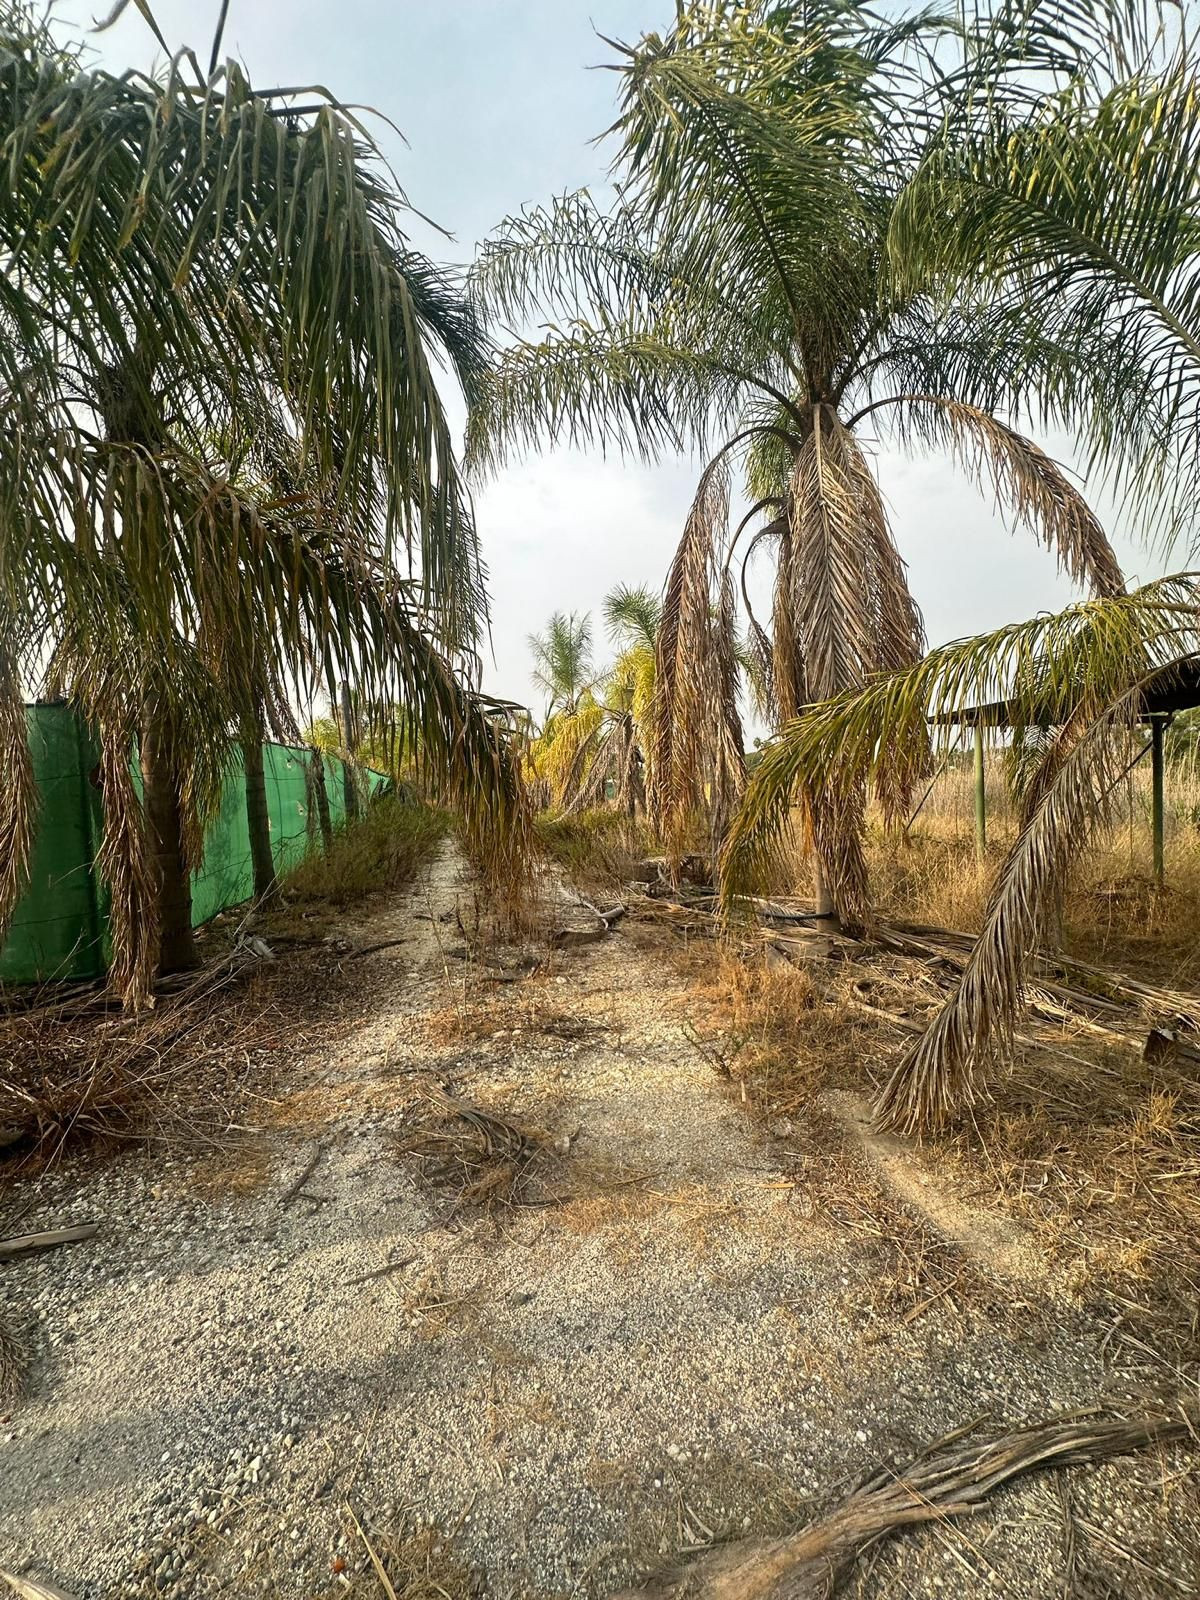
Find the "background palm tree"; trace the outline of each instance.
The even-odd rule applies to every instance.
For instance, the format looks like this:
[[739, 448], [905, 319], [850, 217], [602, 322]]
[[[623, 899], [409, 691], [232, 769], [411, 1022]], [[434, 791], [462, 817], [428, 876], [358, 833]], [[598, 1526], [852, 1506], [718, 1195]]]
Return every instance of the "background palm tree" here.
[[[1075, 72], [1087, 51], [1053, 43], [1056, 7], [996, 7], [959, 35], [943, 14], [927, 10], [892, 23], [856, 3], [682, 5], [672, 30], [616, 49], [622, 112], [613, 127], [618, 205], [604, 213], [583, 193], [508, 220], [477, 261], [472, 288], [485, 312], [512, 320], [538, 313], [552, 322], [546, 337], [514, 345], [478, 390], [471, 428], [474, 453], [485, 464], [535, 440], [585, 440], [653, 455], [692, 448], [709, 457], [668, 581], [659, 645], [652, 809], [669, 834], [698, 806], [715, 815], [718, 833], [743, 779], [735, 646], [735, 547], [772, 554], [776, 581], [770, 625], [748, 619], [755, 656], [770, 661], [774, 719], [920, 659], [924, 634], [868, 453], [878, 429], [905, 447], [944, 449], [1052, 549], [1072, 577], [1098, 594], [1120, 593], [1123, 578], [1103, 530], [1069, 479], [1014, 424], [1031, 402], [1047, 422], [1067, 421], [1083, 387], [1065, 388], [1062, 370], [1075, 358], [1012, 303], [998, 319], [976, 298], [941, 299], [890, 271], [888, 249], [898, 206], [928, 140], [982, 96], [1027, 95], [1027, 76]], [[801, 794], [832, 903], [853, 921], [866, 913], [865, 867], [860, 843], [863, 797], [848, 795], [837, 812], [816, 808]], [[751, 512], [730, 532], [731, 462], [741, 461]], [[907, 793], [886, 789], [879, 797], [890, 814], [905, 809]]]
[[[239, 723], [264, 709], [266, 687], [302, 705], [345, 675], [374, 700], [403, 705], [429, 767], [463, 799], [475, 831], [492, 829], [502, 859], [522, 828], [523, 803], [494, 709], [463, 687], [455, 664], [471, 670], [484, 602], [474, 529], [434, 375], [435, 350], [471, 395], [484, 348], [475, 319], [447, 277], [410, 247], [402, 229], [404, 206], [360, 121], [322, 95], [256, 89], [232, 60], [203, 74], [190, 53], [175, 56], [161, 79], [89, 69], [28, 7], [0, 4], [1, 141], [9, 180], [0, 196], [0, 498], [5, 540], [0, 572], [0, 728], [7, 781], [0, 807], [0, 914], [19, 893], [36, 809], [20, 697], [45, 668], [48, 645], [78, 707], [97, 724], [104, 753], [106, 832], [101, 861], [112, 883], [117, 978], [132, 1001], [144, 994], [157, 961], [191, 960], [187, 882], [215, 785]], [[146, 807], [124, 775], [132, 737], [140, 737]]]
[[648, 736], [654, 694], [656, 641], [662, 615], [662, 601], [647, 587], [616, 586], [604, 599], [603, 611], [610, 639], [619, 648], [616, 660], [607, 671], [595, 672], [591, 658], [591, 618], [555, 614], [544, 634], [531, 636], [530, 643], [539, 664], [534, 677], [551, 695], [551, 708], [540, 735], [529, 746], [531, 772], [542, 789], [543, 803], [569, 815], [610, 801], [632, 816], [645, 809]]
[[534, 659], [533, 681], [548, 695], [546, 721], [557, 714], [575, 715], [581, 698], [592, 687], [593, 675], [591, 618], [588, 614], [555, 612], [550, 618], [544, 633], [530, 635], [527, 642]]

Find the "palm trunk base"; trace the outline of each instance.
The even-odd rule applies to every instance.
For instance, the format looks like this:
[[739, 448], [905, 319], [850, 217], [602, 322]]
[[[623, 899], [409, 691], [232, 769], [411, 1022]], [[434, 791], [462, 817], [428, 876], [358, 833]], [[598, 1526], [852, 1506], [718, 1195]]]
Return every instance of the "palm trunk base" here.
[[188, 970], [200, 965], [192, 924], [191, 883], [184, 852], [178, 782], [169, 738], [152, 725], [144, 733], [141, 749], [144, 800], [151, 867], [156, 885], [156, 908], [159, 927], [159, 975]]

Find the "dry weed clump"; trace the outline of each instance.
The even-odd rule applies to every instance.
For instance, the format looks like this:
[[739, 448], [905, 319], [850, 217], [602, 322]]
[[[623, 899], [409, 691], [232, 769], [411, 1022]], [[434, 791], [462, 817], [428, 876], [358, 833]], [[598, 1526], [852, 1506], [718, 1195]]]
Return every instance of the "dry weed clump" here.
[[743, 1212], [735, 1195], [700, 1182], [682, 1183], [666, 1189], [656, 1186], [653, 1175], [620, 1171], [607, 1181], [595, 1170], [557, 1210], [554, 1220], [563, 1230], [580, 1237], [602, 1237], [609, 1255], [619, 1262], [635, 1263], [644, 1253], [649, 1229], [657, 1246], [670, 1245], [698, 1261], [717, 1250]]
[[958, 1165], [1037, 1230], [1046, 1248], [1067, 1265], [1070, 1279], [1079, 1291], [1105, 1287], [1123, 1293], [1196, 1348], [1200, 1348], [1200, 1078], [1191, 1063], [1148, 1062], [1130, 1050], [1091, 1041], [1073, 1042], [1071, 1055], [1025, 1049], [998, 1086], [993, 1103], [976, 1114], [975, 1125], [939, 1142]]
[[216, 961], [158, 999], [153, 1009], [136, 1015], [123, 1014], [107, 996], [94, 994], [71, 1002], [31, 1005], [0, 1015], [0, 1133], [5, 1153], [51, 1159], [70, 1141], [125, 1137], [151, 1126], [161, 1131], [178, 1130], [185, 1121], [230, 1122], [229, 1107], [237, 1102], [248, 1067], [269, 1057], [284, 1018], [271, 989], [271, 979], [258, 964], [236, 956]]
[[423, 1040], [434, 1049], [446, 1049], [487, 1040], [527, 1040], [539, 1037], [577, 1042], [593, 1038], [606, 1031], [605, 1025], [574, 1012], [562, 1009], [547, 990], [534, 981], [515, 998], [471, 1002], [466, 999], [429, 1011], [416, 1021]]
[[302, 903], [320, 902], [335, 907], [345, 907], [373, 893], [405, 886], [431, 857], [451, 826], [447, 813], [398, 796], [386, 796], [371, 803], [359, 821], [336, 832], [330, 851], [314, 850], [286, 874], [281, 885], [283, 901]]
[[544, 855], [561, 867], [569, 881], [585, 891], [618, 891], [628, 884], [638, 863], [656, 852], [656, 845], [646, 824], [615, 810], [598, 809], [563, 818], [544, 813], [537, 819], [534, 829], [535, 843]]
[[774, 1116], [785, 1117], [803, 1108], [833, 1082], [861, 1082], [871, 1030], [838, 990], [849, 982], [844, 970], [815, 976], [809, 964], [794, 965], [759, 951], [745, 957], [721, 950], [689, 992], [688, 1008], [694, 1021], [689, 1033], [693, 1042], [718, 1074], [738, 1084], [743, 1096]]
[[453, 1538], [431, 1527], [420, 1528], [411, 1533], [391, 1535], [365, 1529], [357, 1517], [348, 1510], [346, 1535], [364, 1556], [352, 1566], [342, 1557], [335, 1562], [336, 1576], [327, 1590], [313, 1600], [480, 1600], [486, 1590], [481, 1576], [473, 1571], [454, 1553]]
[[[1088, 1029], [1087, 1021], [1048, 1026], [1033, 1018], [1010, 1068], [998, 1075], [993, 1104], [977, 1111], [972, 1125], [930, 1140], [929, 1161], [944, 1163], [968, 1192], [1029, 1222], [1068, 1285], [1081, 1293], [1107, 1292], [1157, 1319], [1174, 1348], [1200, 1349], [1200, 1079], [1192, 1058], [1143, 1060], [1140, 1033], [1126, 1042]], [[836, 1155], [842, 1141], [822, 1109], [822, 1092], [838, 1086], [869, 1092], [943, 996], [945, 979], [919, 959], [866, 954], [854, 961], [813, 960], [796, 967], [724, 955], [691, 991], [691, 1010], [701, 1019], [694, 1040], [716, 1071], [736, 1082], [744, 1099], [775, 1132], [790, 1132], [790, 1117], [801, 1117], [816, 1147]], [[800, 1205], [878, 1243], [883, 1264], [878, 1304], [905, 1318], [935, 1303], [955, 1307], [961, 1297], [976, 1299], [981, 1287], [962, 1254], [856, 1176], [845, 1181], [839, 1160], [796, 1173]]]

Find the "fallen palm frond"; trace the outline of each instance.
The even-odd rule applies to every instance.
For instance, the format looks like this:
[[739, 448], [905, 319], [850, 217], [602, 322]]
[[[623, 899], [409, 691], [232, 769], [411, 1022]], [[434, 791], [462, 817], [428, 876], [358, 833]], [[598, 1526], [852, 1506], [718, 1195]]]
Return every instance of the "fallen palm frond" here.
[[1011, 1432], [994, 1441], [964, 1442], [960, 1432], [923, 1451], [904, 1469], [880, 1468], [836, 1510], [801, 1532], [780, 1538], [742, 1541], [717, 1550], [682, 1570], [661, 1576], [640, 1588], [622, 1591], [611, 1600], [820, 1600], [831, 1600], [865, 1546], [906, 1528], [980, 1513], [994, 1491], [1030, 1472], [1081, 1465], [1131, 1453], [1151, 1445], [1165, 1445], [1194, 1434], [1194, 1425], [1182, 1412], [1177, 1416], [1105, 1419], [1060, 1418]]
[[206, 1073], [209, 1091], [228, 1078], [234, 1066], [233, 1039], [245, 1051], [270, 1034], [271, 1018], [268, 1009], [255, 1004], [245, 982], [262, 963], [246, 949], [214, 961], [184, 982], [162, 987], [152, 1008], [128, 1016], [114, 1012], [111, 1000], [97, 992], [47, 1005], [28, 1005], [0, 1016], [0, 1126], [13, 1135], [5, 1141], [15, 1151], [53, 1157], [69, 1140], [127, 1136], [145, 1120], [168, 1119], [183, 1106], [172, 1103], [179, 1092], [191, 1089]]
[[434, 1090], [410, 1109], [414, 1128], [399, 1138], [398, 1152], [419, 1157], [422, 1181], [430, 1188], [452, 1195], [454, 1210], [503, 1204], [535, 1203], [543, 1196], [541, 1182], [562, 1154], [564, 1146], [544, 1130], [522, 1127], [511, 1120]]
[[19, 1600], [75, 1600], [75, 1596], [47, 1581], [18, 1576], [0, 1569], [0, 1578]]

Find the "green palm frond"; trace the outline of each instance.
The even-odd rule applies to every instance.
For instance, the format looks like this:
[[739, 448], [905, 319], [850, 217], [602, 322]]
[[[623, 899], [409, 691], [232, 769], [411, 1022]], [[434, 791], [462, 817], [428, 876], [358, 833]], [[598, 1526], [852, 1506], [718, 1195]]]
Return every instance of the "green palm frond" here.
[[[891, 232], [892, 257], [910, 281], [936, 277], [996, 296], [1035, 321], [1072, 356], [1060, 374], [1060, 400], [1077, 411], [1098, 461], [1106, 463], [1132, 500], [1150, 501], [1146, 517], [1170, 509], [1175, 527], [1196, 482], [1197, 361], [1200, 356], [1200, 280], [1196, 215], [1200, 184], [1200, 121], [1187, 23], [1182, 41], [1164, 67], [1136, 70], [1097, 97], [1078, 83], [1020, 116], [988, 104], [968, 130], [957, 129], [931, 152], [895, 209]], [[1136, 409], [1103, 404], [1117, 372], [1124, 391], [1145, 402], [1140, 425]]]
[[[36, 677], [48, 648], [77, 703], [97, 720], [113, 777], [104, 869], [127, 874], [114, 893], [118, 983], [144, 993], [152, 936], [133, 927], [150, 879], [139, 867], [134, 795], [117, 779], [118, 747], [157, 717], [194, 862], [205, 817], [239, 723], [292, 725], [291, 706], [348, 677], [365, 693], [402, 699], [440, 785], [461, 797], [477, 839], [491, 823], [499, 855], [519, 854], [527, 822], [516, 769], [505, 748], [507, 708], [483, 702], [463, 685], [486, 611], [476, 532], [436, 380], [447, 366], [472, 400], [487, 348], [477, 313], [454, 278], [413, 250], [404, 232], [408, 209], [360, 119], [323, 93], [259, 92], [233, 61], [204, 74], [185, 52], [157, 79], [88, 67], [21, 3], [0, 5], [0, 151], [8, 178], [0, 202], [0, 512], [6, 529], [0, 571], [0, 613], [20, 620], [22, 645], [13, 670]], [[0, 873], [0, 897], [11, 899], [30, 832], [16, 784]]]
[[594, 677], [592, 655], [592, 631], [590, 615], [555, 613], [550, 617], [545, 633], [530, 635], [527, 641], [535, 663], [533, 679], [549, 696], [548, 715], [558, 712], [574, 713], [581, 699], [591, 688]]
[[722, 889], [728, 914], [760, 883], [787, 837], [792, 806], [800, 796], [813, 812], [855, 805], [866, 786], [910, 782], [924, 760], [931, 732], [946, 744], [959, 732], [951, 716], [969, 707], [1002, 699], [1011, 725], [1059, 729], [1025, 791], [1022, 831], [1000, 872], [980, 939], [955, 996], [899, 1067], [882, 1107], [888, 1124], [910, 1131], [942, 1120], [980, 1094], [985, 1061], [1006, 1047], [1020, 1006], [1023, 968], [1062, 875], [1091, 830], [1103, 824], [1125, 753], [1117, 735], [1139, 719], [1146, 682], [1200, 651], [1200, 576], [1184, 572], [1127, 594], [1099, 599], [936, 649], [911, 669], [809, 709], [771, 742], [747, 784], [745, 798], [729, 834], [722, 862]]
[[647, 586], [632, 587], [621, 583], [605, 596], [603, 604], [604, 619], [611, 638], [653, 652], [655, 648], [663, 610], [661, 596]]

